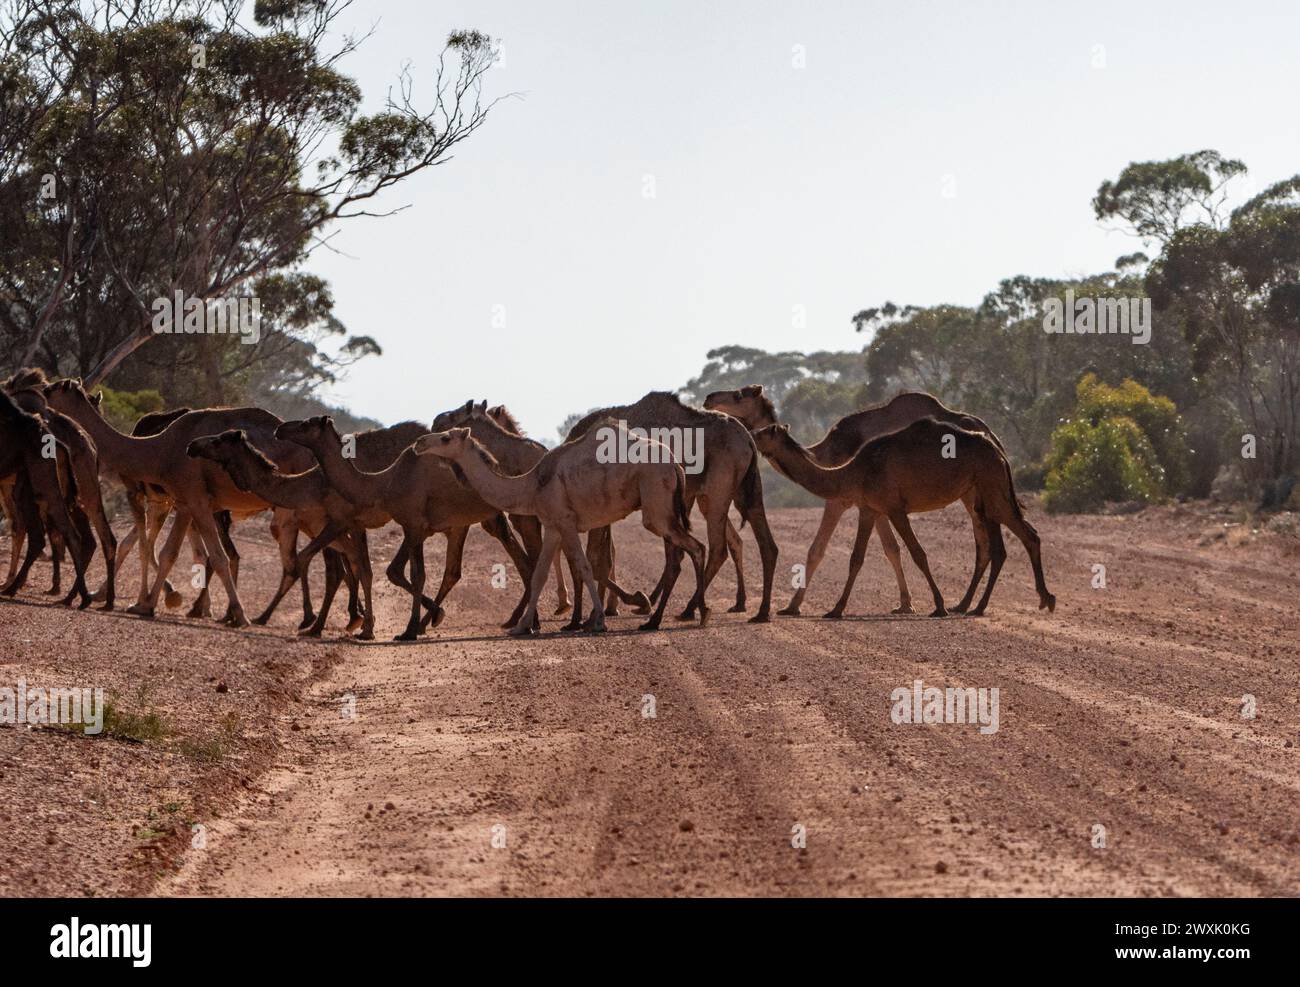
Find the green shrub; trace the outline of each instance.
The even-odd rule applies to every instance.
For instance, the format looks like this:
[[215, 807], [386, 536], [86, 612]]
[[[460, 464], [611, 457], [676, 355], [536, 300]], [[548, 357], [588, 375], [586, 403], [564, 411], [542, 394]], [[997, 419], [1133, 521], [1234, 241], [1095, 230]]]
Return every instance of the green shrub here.
[[157, 390], [147, 389], [133, 392], [117, 391], [107, 387], [101, 387], [103, 398], [101, 405], [101, 412], [109, 423], [119, 430], [129, 434], [141, 416], [147, 414], [164, 410], [165, 404], [163, 397]]
[[1054, 430], [1045, 464], [1044, 506], [1051, 512], [1086, 512], [1100, 510], [1106, 502], [1118, 501], [1148, 503], [1164, 499], [1188, 474], [1188, 460], [1182, 424], [1171, 400], [1150, 394], [1147, 389], [1128, 379], [1118, 388], [1101, 383], [1089, 373], [1077, 385], [1078, 405], [1075, 415]]

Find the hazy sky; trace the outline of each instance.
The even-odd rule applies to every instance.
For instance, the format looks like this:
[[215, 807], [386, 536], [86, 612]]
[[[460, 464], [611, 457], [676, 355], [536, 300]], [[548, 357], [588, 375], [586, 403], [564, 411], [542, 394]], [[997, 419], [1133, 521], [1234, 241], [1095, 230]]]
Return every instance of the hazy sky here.
[[[488, 95], [523, 94], [501, 105], [450, 162], [403, 183], [383, 204], [411, 208], [387, 219], [349, 221], [332, 243], [347, 256], [317, 251], [309, 266], [334, 284], [338, 313], [353, 332], [374, 335], [385, 354], [360, 363], [332, 397], [381, 420], [423, 419], [472, 397], [508, 403], [533, 434], [550, 438], [569, 412], [633, 400], [648, 390], [677, 388], [701, 369], [709, 348], [734, 343], [770, 349], [859, 349], [850, 315], [882, 301], [973, 304], [1007, 275], [1062, 276], [1103, 270], [1139, 244], [1093, 219], [1089, 202], [1099, 183], [1135, 160], [1161, 159], [1209, 147], [1245, 161], [1256, 189], [1300, 171], [1300, 131], [1295, 112], [1300, 4], [1247, 2], [808, 2], [447, 0], [358, 0], [344, 21], [376, 32], [343, 66], [377, 107], [404, 60], [411, 61], [419, 95], [449, 29], [472, 26], [503, 40], [505, 61], [488, 74]], [[794, 328], [797, 305], [806, 313], [806, 328]]]

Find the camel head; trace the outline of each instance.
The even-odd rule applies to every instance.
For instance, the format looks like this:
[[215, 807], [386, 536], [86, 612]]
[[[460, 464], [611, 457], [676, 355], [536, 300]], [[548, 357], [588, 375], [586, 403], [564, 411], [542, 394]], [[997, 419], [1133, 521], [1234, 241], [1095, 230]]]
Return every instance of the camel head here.
[[48, 404], [57, 411], [75, 418], [78, 412], [97, 412], [98, 401], [92, 400], [85, 390], [80, 378], [65, 378], [44, 385], [43, 393]]
[[243, 430], [231, 429], [216, 435], [203, 436], [194, 439], [187, 445], [186, 454], [192, 458], [204, 458], [223, 464], [232, 460], [242, 446], [246, 444], [246, 434]]
[[763, 393], [762, 385], [749, 385], [739, 389], [713, 392], [706, 397], [703, 403], [704, 409], [722, 412], [740, 420], [749, 429], [753, 431], [777, 424], [777, 418], [773, 403]]
[[329, 448], [336, 449], [342, 447], [342, 439], [335, 426], [331, 416], [314, 416], [303, 420], [283, 422], [276, 430], [275, 438], [291, 442], [313, 450]]
[[458, 427], [445, 431], [428, 433], [417, 439], [413, 446], [416, 453], [422, 455], [434, 455], [444, 459], [457, 460], [466, 454], [474, 441], [471, 437], [470, 429], [466, 427]]
[[752, 433], [756, 447], [766, 456], [798, 444], [790, 435], [788, 425], [778, 424], [764, 427], [757, 430]]
[[465, 426], [476, 417], [486, 414], [487, 400], [476, 403], [471, 399], [463, 406], [437, 414], [432, 423], [432, 432], [442, 432], [454, 428]]

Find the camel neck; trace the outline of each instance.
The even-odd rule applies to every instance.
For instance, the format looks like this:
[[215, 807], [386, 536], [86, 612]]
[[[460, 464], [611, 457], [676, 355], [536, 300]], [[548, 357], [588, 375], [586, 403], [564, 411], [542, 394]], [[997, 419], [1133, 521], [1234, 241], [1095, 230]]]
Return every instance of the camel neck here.
[[157, 467], [161, 460], [156, 448], [158, 443], [158, 436], [142, 437], [129, 436], [120, 432], [95, 411], [89, 410], [72, 417], [86, 432], [94, 443], [99, 456], [111, 470], [139, 481], [156, 481], [160, 474]]
[[472, 449], [455, 461], [474, 489], [485, 502], [499, 511], [516, 514], [529, 515], [536, 513], [534, 505], [538, 488], [534, 470], [518, 476], [506, 476], [487, 462], [477, 449]]
[[810, 450], [800, 446], [791, 439], [788, 443], [784, 443], [774, 452], [769, 455], [775, 465], [789, 478], [808, 491], [824, 499], [842, 499], [845, 493], [844, 484], [847, 478], [843, 467], [825, 468], [816, 463]]
[[357, 507], [373, 507], [378, 504], [380, 497], [380, 484], [377, 475], [364, 473], [356, 467], [354, 463], [343, 456], [340, 448], [312, 449], [328, 482], [345, 498]]
[[243, 471], [249, 492], [278, 507], [296, 510], [319, 506], [321, 498], [316, 476], [312, 474], [285, 475], [272, 470], [245, 467]]

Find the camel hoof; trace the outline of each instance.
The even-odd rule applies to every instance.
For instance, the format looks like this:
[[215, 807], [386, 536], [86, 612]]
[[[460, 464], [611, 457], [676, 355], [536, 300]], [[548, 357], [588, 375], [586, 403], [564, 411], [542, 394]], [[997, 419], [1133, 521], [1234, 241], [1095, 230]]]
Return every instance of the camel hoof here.
[[570, 604], [566, 603], [558, 603], [553, 612], [553, 616], [560, 616], [568, 612], [570, 608]]
[[130, 614], [142, 617], [148, 619], [155, 619], [155, 612], [153, 607], [139, 604], [134, 604], [126, 610]]
[[[706, 624], [711, 611], [705, 606], [701, 606], [699, 612], [699, 625], [702, 629]], [[756, 622], [758, 618], [757, 614], [750, 622]], [[765, 617], [762, 619], [766, 620], [768, 618]]]
[[[350, 619], [344, 630], [348, 633], [352, 633], [362, 626], [365, 620], [360, 616], [357, 616]], [[372, 633], [370, 637], [374, 637]], [[366, 640], [370, 638], [362, 638]]]
[[1054, 613], [1056, 602], [1056, 598], [1053, 594], [1048, 594], [1047, 598], [1040, 602], [1040, 609], [1047, 608], [1050, 613]]
[[168, 589], [165, 594], [165, 606], [170, 609], [176, 609], [183, 605], [183, 596], [177, 591], [173, 589]]
[[532, 627], [521, 627], [517, 624], [507, 632], [510, 637], [524, 637], [532, 635], [534, 633]]
[[56, 585], [51, 587], [45, 591], [44, 595], [51, 596], [56, 596], [61, 594], [62, 592], [61, 588]]
[[744, 601], [739, 601], [727, 610], [728, 613], [741, 613], [746, 612], [747, 607]]
[[235, 628], [245, 628], [250, 626], [250, 622], [244, 614], [240, 613], [228, 618], [224, 622]]
[[297, 637], [308, 638], [317, 638], [321, 637], [322, 629], [313, 625], [308, 627], [297, 630]]
[[695, 613], [693, 608], [684, 611], [674, 617], [675, 621], [684, 622], [695, 620]]
[[372, 630], [364, 630], [355, 636], [357, 640], [368, 641], [374, 640], [375, 636]]
[[211, 612], [210, 608], [201, 608], [196, 606], [191, 608], [186, 614], [187, 619], [206, 619], [211, 617]]
[[801, 609], [792, 605], [788, 605], [788, 606], [778, 611], [778, 615], [797, 617], [801, 616]]
[[660, 626], [660, 621], [652, 618], [638, 626], [638, 631], [645, 632], [658, 630]]
[[418, 629], [409, 629], [409, 628], [392, 639], [396, 641], [412, 642], [418, 640], [419, 633]]
[[108, 601], [98, 608], [97, 608], [99, 612], [112, 612], [116, 604], [112, 601]]
[[636, 591], [629, 602], [634, 608], [634, 612], [639, 615], [650, 614], [652, 607], [652, 601], [641, 591]]
[[619, 611], [617, 605], [612, 605], [605, 608], [603, 612], [606, 617], [612, 617], [619, 616]]
[[910, 604], [901, 604], [898, 607], [891, 610], [891, 614], [898, 615], [914, 614], [915, 611]]
[[583, 624], [583, 630], [589, 633], [602, 634], [607, 632], [607, 626], [602, 622], [598, 624]]
[[582, 622], [572, 621], [560, 627], [561, 633], [575, 633], [580, 631], [584, 628]]
[[965, 616], [969, 618], [979, 618], [984, 616], [985, 612], [984, 608], [976, 608], [965, 613]]
[[445, 616], [445, 610], [440, 606], [431, 612], [427, 612], [423, 618], [421, 624], [421, 629], [431, 628], [435, 628], [439, 626]]
[[771, 621], [770, 611], [761, 610], [757, 613], [746, 622], [750, 623], [766, 623]]
[[933, 617], [944, 617], [948, 615], [948, 611], [944, 607], [940, 606], [935, 608], [928, 616]]
[[269, 623], [270, 615], [263, 614], [256, 617], [252, 620], [252, 624], [258, 626], [265, 626]]
[[842, 619], [843, 611], [838, 609], [832, 609], [832, 610], [822, 615], [822, 619], [831, 620], [835, 620]]

